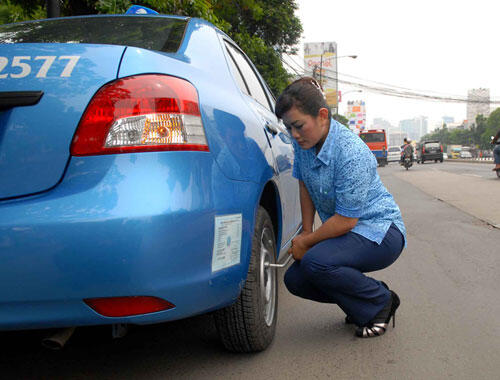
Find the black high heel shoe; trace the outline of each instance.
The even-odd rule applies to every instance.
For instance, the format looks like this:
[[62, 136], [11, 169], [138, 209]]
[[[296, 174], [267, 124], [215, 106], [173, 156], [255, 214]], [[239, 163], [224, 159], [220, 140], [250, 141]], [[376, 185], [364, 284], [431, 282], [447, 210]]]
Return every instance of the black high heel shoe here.
[[[353, 324], [355, 323], [349, 315], [348, 314], [345, 318], [345, 324]], [[380, 281], [383, 286], [387, 289], [389, 289], [388, 285], [383, 281]]]
[[400, 300], [398, 296], [395, 292], [391, 290], [391, 300], [384, 307], [366, 326], [358, 328], [355, 333], [356, 336], [363, 338], [375, 337], [383, 335], [386, 331], [391, 318], [393, 319], [393, 329], [395, 326], [395, 315], [396, 311], [400, 304]]

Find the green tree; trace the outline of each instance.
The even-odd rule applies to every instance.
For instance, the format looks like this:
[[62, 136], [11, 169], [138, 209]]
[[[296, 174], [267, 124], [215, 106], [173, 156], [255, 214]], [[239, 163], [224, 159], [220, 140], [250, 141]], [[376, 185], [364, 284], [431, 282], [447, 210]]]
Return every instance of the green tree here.
[[484, 142], [488, 149], [492, 149], [490, 144], [491, 140], [491, 136], [495, 136], [496, 134], [500, 129], [500, 108], [495, 109], [490, 115], [487, 120], [487, 126], [485, 132], [484, 131], [480, 139]]
[[[117, 0], [60, 0], [61, 8], [61, 16], [68, 16], [99, 13], [106, 14], [120, 14], [125, 12], [132, 3], [149, 7], [163, 14], [171, 14], [202, 18], [212, 23], [228, 34], [245, 52], [256, 66], [275, 96], [279, 95], [290, 81], [290, 74], [284, 69], [281, 59], [281, 53], [295, 53], [295, 46], [299, 40], [302, 30], [301, 23], [294, 13], [298, 7], [295, 0], [148, 0], [141, 1]], [[0, 6], [0, 23], [15, 22], [46, 17], [45, 0], [6, 0], [5, 4]]]
[[337, 121], [343, 125], [346, 126], [348, 125], [349, 121], [347, 118], [342, 115], [338, 114], [334, 114], [336, 115], [332, 115], [333, 119]]

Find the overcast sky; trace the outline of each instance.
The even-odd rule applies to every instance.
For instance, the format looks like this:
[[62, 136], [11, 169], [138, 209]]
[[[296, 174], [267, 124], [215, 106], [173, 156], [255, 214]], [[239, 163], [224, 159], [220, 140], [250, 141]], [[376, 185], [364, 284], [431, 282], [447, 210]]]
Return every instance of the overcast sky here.
[[[340, 79], [346, 74], [369, 80], [427, 92], [452, 95], [466, 96], [468, 88], [490, 88], [491, 99], [500, 100], [500, 48], [499, 44], [500, 20], [500, 2], [493, 0], [479, 0], [462, 2], [457, 0], [424, 0], [414, 1], [392, 0], [353, 0], [349, 1], [315, 0], [295, 0], [299, 7], [297, 14], [304, 28], [302, 42], [336, 41], [338, 48], [338, 56], [356, 54], [358, 59], [338, 58], [338, 70]], [[347, 100], [366, 100], [368, 126], [370, 127], [374, 118], [382, 117], [397, 126], [400, 119], [412, 118], [421, 115], [428, 116], [430, 130], [442, 116], [453, 116], [457, 122], [466, 119], [466, 105], [440, 102], [401, 99], [363, 91], [363, 93], [346, 93], [340, 106], [340, 114], [345, 112]], [[354, 88], [340, 83], [339, 88], [344, 94]], [[303, 52], [301, 48], [296, 61], [303, 64]]]

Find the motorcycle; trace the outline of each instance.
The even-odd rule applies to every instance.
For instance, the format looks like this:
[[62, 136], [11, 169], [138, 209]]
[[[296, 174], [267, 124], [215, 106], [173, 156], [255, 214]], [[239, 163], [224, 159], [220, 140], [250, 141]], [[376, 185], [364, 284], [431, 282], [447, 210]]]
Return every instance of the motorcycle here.
[[405, 167], [406, 171], [407, 170], [413, 165], [411, 157], [407, 156], [406, 155], [403, 159], [403, 162], [400, 164]]

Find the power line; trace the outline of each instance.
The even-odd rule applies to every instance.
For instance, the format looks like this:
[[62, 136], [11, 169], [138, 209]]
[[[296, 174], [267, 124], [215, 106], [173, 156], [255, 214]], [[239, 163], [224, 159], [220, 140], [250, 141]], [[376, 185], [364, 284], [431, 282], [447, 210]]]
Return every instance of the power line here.
[[[369, 80], [346, 74], [342, 74], [337, 71], [331, 69], [323, 68], [324, 71], [329, 71], [337, 75], [337, 78], [327, 75], [322, 76], [327, 79], [336, 80], [340, 83], [348, 85], [368, 91], [388, 96], [410, 99], [425, 100], [430, 101], [456, 103], [468, 103], [491, 104], [500, 104], [500, 100], [472, 100], [462, 96], [456, 95], [438, 95], [438, 92], [430, 91], [416, 90], [399, 86]], [[363, 81], [367, 81], [381, 86], [363, 83], [351, 80], [342, 79], [338, 78], [338, 75], [349, 77]], [[306, 71], [304, 67], [300, 65], [292, 58], [288, 55], [289, 58], [305, 73]], [[288, 66], [293, 67], [281, 58], [282, 62]], [[305, 75], [303, 74], [299, 74], [295, 68], [292, 69], [299, 75]]]

